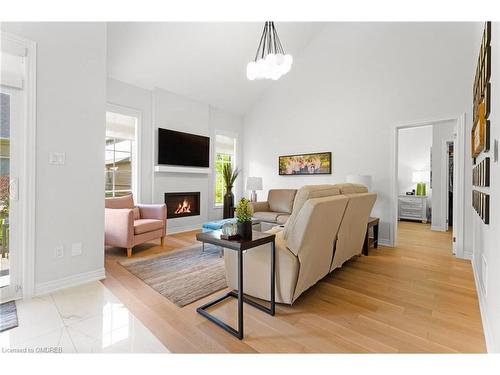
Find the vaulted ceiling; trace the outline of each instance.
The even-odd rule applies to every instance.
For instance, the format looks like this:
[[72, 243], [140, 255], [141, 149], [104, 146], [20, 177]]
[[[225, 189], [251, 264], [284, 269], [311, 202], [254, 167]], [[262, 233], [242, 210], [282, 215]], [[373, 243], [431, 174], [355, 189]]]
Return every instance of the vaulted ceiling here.
[[[201, 101], [227, 111], [239, 114], [245, 113], [264, 91], [286, 79], [287, 75], [276, 81], [249, 81], [246, 77], [246, 64], [254, 57], [263, 27], [263, 23], [191, 23], [169, 22], [158, 23], [134, 22], [108, 23], [108, 76], [133, 85], [148, 89], [157, 87]], [[321, 23], [312, 23], [276, 23], [277, 30], [286, 52], [297, 58], [310, 41], [325, 25]], [[295, 65], [289, 74], [294, 74]]]

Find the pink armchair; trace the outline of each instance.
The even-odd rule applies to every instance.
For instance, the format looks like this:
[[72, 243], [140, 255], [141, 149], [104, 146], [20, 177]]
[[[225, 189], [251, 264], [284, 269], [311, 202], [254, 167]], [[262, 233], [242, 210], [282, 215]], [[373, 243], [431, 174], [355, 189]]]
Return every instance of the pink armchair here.
[[105, 245], [126, 248], [128, 257], [132, 256], [132, 248], [136, 245], [160, 238], [161, 242], [161, 246], [163, 246], [166, 232], [166, 204], [157, 205], [149, 204], [134, 205], [133, 197], [131, 194], [123, 197], [109, 198], [105, 198]]

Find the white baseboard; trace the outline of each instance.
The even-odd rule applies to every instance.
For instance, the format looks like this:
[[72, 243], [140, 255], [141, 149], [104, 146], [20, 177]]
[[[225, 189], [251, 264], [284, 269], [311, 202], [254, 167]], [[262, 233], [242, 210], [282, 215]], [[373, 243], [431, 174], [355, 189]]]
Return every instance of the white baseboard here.
[[431, 225], [431, 230], [434, 231], [447, 232], [448, 230], [448, 228], [440, 225]]
[[472, 253], [465, 251], [463, 252], [463, 256], [462, 260], [463, 259], [471, 260], [472, 263], [472, 257], [473, 259]]
[[94, 281], [105, 279], [105, 268], [78, 274], [55, 280], [38, 284], [35, 287], [35, 296], [43, 295], [45, 294], [54, 292], [63, 289], [83, 284]]
[[487, 350], [488, 353], [494, 353], [496, 348], [491, 330], [486, 313], [486, 308], [484, 304], [484, 297], [482, 287], [478, 278], [478, 275], [476, 271], [475, 262], [471, 261], [476, 288], [476, 290], [479, 302], [480, 312], [483, 328]]
[[378, 245], [380, 245], [388, 247], [393, 247], [391, 242], [390, 239], [385, 239], [379, 238], [378, 241]]
[[174, 228], [167, 226], [167, 235], [179, 233], [184, 232], [201, 229], [201, 224], [197, 224], [197, 225], [184, 226], [180, 227], [174, 227]]

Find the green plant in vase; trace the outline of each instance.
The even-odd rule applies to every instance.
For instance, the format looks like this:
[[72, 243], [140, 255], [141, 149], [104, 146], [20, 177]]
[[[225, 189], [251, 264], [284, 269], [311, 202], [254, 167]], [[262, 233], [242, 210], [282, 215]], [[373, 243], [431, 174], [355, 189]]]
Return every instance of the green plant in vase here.
[[253, 211], [249, 201], [246, 198], [242, 198], [236, 207], [237, 229], [238, 235], [245, 239], [251, 239], [252, 235], [252, 217]]
[[232, 191], [235, 181], [241, 171], [236, 167], [233, 171], [232, 164], [228, 163], [223, 165], [222, 173], [225, 189], [225, 193], [223, 203], [223, 219], [234, 217], [234, 196]]

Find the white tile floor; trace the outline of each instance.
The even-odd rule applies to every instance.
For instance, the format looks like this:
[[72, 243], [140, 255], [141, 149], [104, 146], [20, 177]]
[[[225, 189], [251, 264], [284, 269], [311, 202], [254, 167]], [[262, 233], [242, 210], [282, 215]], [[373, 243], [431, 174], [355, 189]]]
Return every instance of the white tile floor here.
[[106, 353], [110, 352], [121, 353], [168, 353], [168, 351], [158, 339], [106, 288], [99, 282], [94, 282], [28, 300], [16, 302], [19, 322], [19, 327], [0, 333], [0, 356], [7, 349], [30, 349], [34, 351], [49, 347], [61, 348], [62, 352], [69, 353]]

